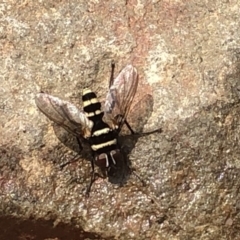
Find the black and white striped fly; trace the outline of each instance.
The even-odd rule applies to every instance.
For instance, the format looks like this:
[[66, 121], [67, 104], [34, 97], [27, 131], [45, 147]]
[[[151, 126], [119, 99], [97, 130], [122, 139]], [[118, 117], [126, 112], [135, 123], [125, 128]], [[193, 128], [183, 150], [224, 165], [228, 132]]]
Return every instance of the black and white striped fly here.
[[138, 74], [136, 69], [131, 65], [127, 65], [119, 74], [116, 79], [113, 78], [114, 72], [114, 64], [112, 64], [112, 69], [109, 88], [103, 109], [101, 109], [101, 104], [98, 100], [96, 94], [89, 89], [84, 88], [82, 98], [83, 106], [83, 110], [81, 110], [71, 103], [45, 93], [38, 93], [35, 100], [38, 108], [42, 112], [51, 120], [71, 133], [76, 136], [80, 149], [82, 149], [81, 142], [87, 141], [91, 147], [92, 157], [91, 162], [92, 170], [91, 181], [87, 189], [87, 195], [90, 192], [91, 186], [95, 179], [94, 165], [96, 165], [108, 176], [115, 173], [116, 166], [118, 165], [118, 161], [123, 161], [123, 157], [119, 143], [119, 134], [124, 124], [125, 124], [132, 133], [134, 133], [127, 121], [127, 117], [138, 86]]

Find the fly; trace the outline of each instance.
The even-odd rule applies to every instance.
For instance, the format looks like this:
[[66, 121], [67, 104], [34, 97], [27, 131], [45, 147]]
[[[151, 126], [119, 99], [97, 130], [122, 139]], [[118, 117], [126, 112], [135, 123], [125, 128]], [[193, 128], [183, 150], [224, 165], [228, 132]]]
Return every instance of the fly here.
[[71, 103], [45, 93], [38, 93], [35, 98], [36, 104], [40, 111], [44, 113], [48, 118], [76, 136], [80, 149], [82, 149], [81, 142], [86, 141], [89, 143], [92, 153], [91, 165], [92, 169], [91, 176], [91, 181], [87, 189], [87, 196], [89, 193], [92, 185], [95, 180], [95, 175], [94, 166], [97, 165], [105, 175], [109, 176], [115, 173], [119, 161], [123, 161], [123, 156], [119, 144], [118, 136], [124, 124], [125, 124], [132, 133], [134, 133], [127, 121], [127, 117], [138, 86], [138, 77], [137, 70], [131, 65], [127, 65], [119, 74], [116, 79], [113, 78], [115, 64], [112, 62], [112, 68], [109, 88], [103, 110], [101, 108], [101, 103], [99, 102], [95, 93], [86, 87], [83, 91], [82, 99], [83, 105], [83, 110], [81, 110]]

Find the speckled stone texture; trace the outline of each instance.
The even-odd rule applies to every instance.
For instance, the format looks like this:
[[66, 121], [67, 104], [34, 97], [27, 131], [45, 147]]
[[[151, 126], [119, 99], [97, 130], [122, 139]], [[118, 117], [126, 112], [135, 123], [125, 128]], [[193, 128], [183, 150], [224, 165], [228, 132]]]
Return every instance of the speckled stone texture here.
[[[44, 219], [53, 221], [53, 225], [66, 224], [92, 234], [84, 235], [90, 239], [122, 239], [181, 240], [240, 239], [240, 204], [239, 200], [240, 178], [240, 107], [239, 103], [240, 93], [240, 2], [236, 0], [197, 1], [157, 0], [100, 1], [96, 0], [53, 1], [49, 0], [35, 1], [24, 0], [22, 1], [4, 1], [0, 3], [0, 184], [0, 212], [2, 216], [12, 215], [24, 219]], [[34, 101], [35, 94], [42, 91], [72, 102], [81, 108], [81, 96], [83, 87], [89, 87], [97, 93], [100, 99], [104, 100], [108, 87], [111, 59], [116, 62], [116, 73], [130, 62], [138, 69], [140, 82], [134, 106], [146, 95], [151, 96], [148, 103], [132, 110], [129, 117], [137, 129], [145, 115], [143, 133], [161, 128], [162, 132], [125, 139], [122, 144], [135, 171], [145, 182], [145, 187], [132, 173], [122, 187], [100, 178], [94, 184], [89, 198], [85, 198], [84, 192], [89, 181], [91, 168], [87, 154], [79, 155], [79, 161], [68, 165], [61, 171], [60, 164], [73, 158], [78, 150], [70, 142], [75, 140], [70, 136], [65, 137], [70, 144], [62, 143], [63, 136], [37, 108]], [[30, 239], [38, 239], [37, 231]], [[69, 233], [69, 239], [76, 239]]]

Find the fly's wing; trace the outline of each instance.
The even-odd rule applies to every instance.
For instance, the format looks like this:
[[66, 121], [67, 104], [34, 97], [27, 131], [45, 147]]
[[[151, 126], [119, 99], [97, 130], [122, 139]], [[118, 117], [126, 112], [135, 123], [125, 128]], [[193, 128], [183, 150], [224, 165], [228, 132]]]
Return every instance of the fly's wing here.
[[38, 93], [36, 96], [35, 100], [36, 104], [40, 111], [44, 113], [48, 118], [56, 123], [71, 133], [78, 137], [81, 136], [85, 137], [89, 137], [90, 133], [93, 123], [87, 117], [84, 113], [83, 111], [79, 110], [76, 106], [69, 102], [65, 101], [53, 96], [49, 95], [45, 93]]
[[104, 116], [106, 120], [107, 121], [111, 121], [109, 120], [115, 121], [117, 126], [119, 127], [119, 131], [120, 131], [128, 114], [130, 108], [137, 89], [138, 83], [138, 77], [137, 70], [131, 65], [127, 65], [119, 74], [110, 87], [109, 91], [106, 97], [106, 100], [104, 108], [105, 115]]
[[[148, 129], [144, 129], [144, 128], [148, 121], [153, 111], [153, 98], [151, 94], [146, 94], [143, 96], [136, 94], [134, 101], [130, 110], [129, 113], [127, 120], [129, 124], [136, 134], [137, 133], [144, 133], [148, 132]], [[121, 131], [122, 135], [127, 135], [127, 132], [129, 135], [129, 131], [127, 127], [127, 126], [124, 125]]]

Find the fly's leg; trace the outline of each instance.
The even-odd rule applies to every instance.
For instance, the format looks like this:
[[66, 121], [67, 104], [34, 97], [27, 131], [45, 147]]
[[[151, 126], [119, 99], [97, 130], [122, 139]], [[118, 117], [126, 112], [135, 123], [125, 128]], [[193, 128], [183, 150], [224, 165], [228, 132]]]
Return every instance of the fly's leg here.
[[[119, 127], [117, 131], [118, 131], [118, 135], [119, 134], [122, 128], [123, 124], [126, 124], [127, 127], [133, 136], [134, 135], [145, 136], [150, 134], [157, 133], [157, 132], [160, 133], [162, 132], [162, 129], [160, 128], [149, 132], [143, 133], [138, 133], [134, 132], [134, 131], [131, 127], [129, 123], [128, 123], [126, 119], [125, 119]], [[122, 114], [121, 116], [120, 114], [116, 116], [116, 121], [119, 122], [117, 121], [121, 122], [120, 119], [121, 117], [122, 119]]]
[[129, 166], [130, 172], [131, 173], [134, 175], [136, 175], [134, 176], [138, 178], [137, 179], [141, 182], [143, 186], [146, 186], [146, 184], [144, 180], [137, 174], [135, 169], [134, 168], [130, 168]]
[[60, 169], [62, 170], [63, 168], [69, 164], [70, 164], [79, 160], [78, 158], [77, 158], [82, 150], [83, 149], [79, 138], [77, 137], [76, 137], [78, 145], [79, 145], [79, 151], [71, 160], [64, 163], [60, 165]]
[[111, 73], [109, 83], [109, 89], [112, 85], [114, 80], [114, 76], [115, 64], [114, 60], [112, 60], [111, 65]]
[[125, 118], [124, 123], [125, 125], [126, 123], [127, 128], [130, 130], [131, 134], [135, 134], [135, 133], [128, 122], [127, 121]]
[[95, 173], [94, 168], [94, 158], [92, 158], [91, 161], [91, 169], [92, 167], [91, 175], [91, 179], [86, 191], [86, 197], [90, 197], [89, 196], [91, 189], [93, 183], [95, 182], [97, 174]]
[[73, 163], [79, 160], [78, 157], [79, 157], [79, 153], [77, 153], [71, 160], [64, 163], [60, 164], [60, 166], [59, 166], [61, 170], [66, 166], [69, 164]]
[[116, 122], [122, 123], [118, 126], [120, 127], [117, 129], [118, 134], [119, 134], [124, 124], [126, 124], [127, 128], [128, 128], [132, 135], [135, 134], [134, 130], [132, 129], [130, 125], [127, 121], [126, 118], [123, 122], [122, 120], [123, 116], [119, 114], [118, 116], [117, 114], [116, 118], [115, 116]]

